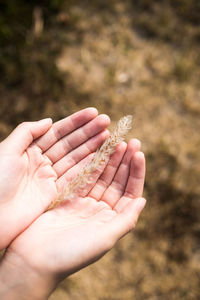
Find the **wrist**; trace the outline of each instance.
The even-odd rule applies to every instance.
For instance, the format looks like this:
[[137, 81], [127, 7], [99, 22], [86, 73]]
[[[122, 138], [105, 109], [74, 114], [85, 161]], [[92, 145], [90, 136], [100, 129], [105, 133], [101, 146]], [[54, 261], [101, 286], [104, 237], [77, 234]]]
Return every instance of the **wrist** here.
[[19, 300], [43, 300], [47, 299], [54, 289], [55, 289], [56, 285], [55, 281], [46, 274], [40, 274], [25, 263], [21, 257], [12, 252], [8, 251], [7, 252], [2, 259], [0, 263], [0, 299], [2, 300], [6, 299], [15, 300], [21, 299]]

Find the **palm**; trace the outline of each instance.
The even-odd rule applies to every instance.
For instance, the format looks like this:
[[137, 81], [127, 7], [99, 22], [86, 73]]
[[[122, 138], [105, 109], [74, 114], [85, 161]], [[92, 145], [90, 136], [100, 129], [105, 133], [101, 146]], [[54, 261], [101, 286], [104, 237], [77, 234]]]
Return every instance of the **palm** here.
[[10, 249], [22, 257], [31, 265], [36, 269], [54, 273], [58, 272], [65, 275], [72, 273], [102, 256], [107, 251], [108, 251], [119, 238], [130, 230], [136, 222], [140, 212], [135, 198], [140, 197], [142, 193], [144, 180], [144, 158], [141, 153], [133, 154], [138, 151], [139, 145], [133, 140], [128, 146], [127, 151], [124, 143], [120, 145], [101, 176], [94, 185], [92, 189], [88, 187], [88, 197], [77, 197], [72, 201], [68, 201], [60, 206], [45, 213], [41, 216], [20, 236], [11, 245]]
[[39, 270], [45, 263], [46, 271], [55, 272], [55, 271], [64, 272], [67, 265], [67, 274], [81, 267], [83, 263], [91, 261], [103, 253], [101, 247], [106, 245], [101, 245], [100, 232], [103, 237], [102, 226], [117, 214], [110, 208], [106, 206], [104, 202], [97, 202], [93, 199], [88, 197], [89, 198], [79, 198], [75, 200], [75, 202], [66, 209], [56, 209], [49, 211], [41, 216], [18, 238], [11, 244], [11, 248], [14, 252], [23, 257], [32, 265]]
[[[5, 176], [5, 182], [9, 177], [9, 182], [1, 183], [2, 187], [0, 193], [0, 197], [6, 206], [10, 207], [9, 212], [12, 218], [19, 212], [21, 217], [23, 213], [27, 215], [27, 207], [31, 208], [30, 209], [30, 213], [34, 215], [36, 210], [44, 210], [46, 206], [52, 199], [56, 197], [57, 191], [56, 185], [57, 175], [54, 170], [49, 159], [43, 155], [37, 146], [30, 146], [22, 156], [13, 155], [9, 154], [4, 157], [3, 163], [0, 168]], [[24, 218], [20, 218], [18, 224], [20, 227], [20, 222]]]
[[[58, 193], [66, 181], [66, 176], [73, 176], [79, 169], [84, 162], [84, 158], [92, 152], [96, 150], [108, 135], [108, 131], [103, 131], [110, 121], [104, 116], [100, 116], [96, 117], [96, 111], [90, 109], [86, 109], [54, 124], [50, 130], [40, 138], [35, 140], [30, 146], [22, 150], [20, 146], [16, 145], [10, 147], [13, 138], [9, 140], [0, 147], [0, 154], [4, 158], [0, 165], [0, 172], [4, 175], [0, 183], [0, 219], [3, 225], [1, 232], [1, 238], [0, 248], [7, 245], [10, 240], [21, 232], [41, 214], [45, 211], [51, 202], [56, 198]], [[13, 153], [12, 148], [20, 150]], [[8, 222], [9, 226], [5, 226]]]

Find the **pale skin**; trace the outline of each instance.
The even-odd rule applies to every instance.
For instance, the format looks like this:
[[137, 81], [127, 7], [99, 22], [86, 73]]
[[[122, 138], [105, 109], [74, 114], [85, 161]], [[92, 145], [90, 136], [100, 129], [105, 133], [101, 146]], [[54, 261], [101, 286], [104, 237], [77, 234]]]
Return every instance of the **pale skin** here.
[[[133, 139], [129, 141], [128, 145], [124, 142], [119, 145], [110, 159], [108, 164], [98, 179], [95, 178], [92, 188], [88, 186], [87, 196], [83, 197], [78, 197], [42, 214], [22, 233], [14, 240], [8, 248], [0, 266], [0, 293], [1, 299], [46, 299], [51, 293], [62, 279], [97, 260], [110, 250], [119, 239], [135, 227], [139, 216], [145, 204], [145, 199], [141, 198], [142, 196], [145, 173], [145, 161], [143, 153], [140, 150], [140, 141]], [[64, 166], [67, 160], [63, 154], [59, 156], [61, 162], [52, 164], [59, 179], [56, 185], [57, 189], [61, 189], [65, 182], [77, 174], [82, 168], [86, 161], [90, 159], [95, 147], [93, 144], [93, 150], [89, 151], [86, 155], [80, 156], [80, 149], [75, 154], [73, 158], [74, 163], [66, 170]], [[48, 157], [51, 161], [55, 159], [55, 147], [51, 145], [52, 151], [45, 152]], [[101, 137], [101, 143], [109, 133], [102, 128]], [[45, 144], [48, 139], [45, 135], [35, 143], [43, 141]], [[54, 190], [49, 188], [48, 195]], [[45, 201], [46, 207], [50, 203]], [[54, 146], [59, 142], [54, 141]], [[43, 189], [41, 195], [45, 195]], [[12, 274], [6, 277], [5, 274]], [[57, 153], [62, 153], [58, 149]], [[43, 147], [39, 144], [40, 149]], [[102, 118], [106, 119], [105, 115]]]
[[51, 119], [47, 119], [37, 122], [29, 122], [20, 124], [0, 145], [0, 213], [0, 250], [8, 246], [13, 239], [27, 227], [40, 215], [45, 211], [51, 202], [56, 198], [60, 188], [60, 184], [69, 169], [92, 152], [96, 150], [107, 137], [109, 133], [105, 129], [109, 124], [109, 118], [105, 115], [98, 115], [97, 109], [89, 108], [78, 112], [52, 125]]

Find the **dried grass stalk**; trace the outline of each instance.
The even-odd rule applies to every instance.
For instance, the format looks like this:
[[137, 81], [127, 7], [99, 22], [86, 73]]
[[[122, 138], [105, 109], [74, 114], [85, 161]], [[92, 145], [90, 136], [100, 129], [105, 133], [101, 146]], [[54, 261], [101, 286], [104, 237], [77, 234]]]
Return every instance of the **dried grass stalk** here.
[[49, 207], [49, 209], [53, 208], [61, 203], [66, 200], [72, 200], [76, 196], [80, 194], [80, 192], [84, 190], [88, 184], [91, 184], [93, 180], [92, 174], [97, 170], [102, 170], [107, 163], [110, 157], [113, 153], [117, 145], [124, 140], [128, 132], [132, 126], [132, 116], [128, 115], [121, 118], [117, 124], [117, 125], [113, 132], [110, 136], [97, 151], [92, 159], [74, 179], [67, 184], [63, 192], [59, 196]]

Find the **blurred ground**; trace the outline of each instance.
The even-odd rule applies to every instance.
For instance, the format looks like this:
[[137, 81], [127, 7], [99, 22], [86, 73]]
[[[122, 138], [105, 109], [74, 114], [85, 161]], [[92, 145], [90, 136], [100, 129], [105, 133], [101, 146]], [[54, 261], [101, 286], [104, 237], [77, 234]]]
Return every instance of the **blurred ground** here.
[[[148, 0], [130, 1], [117, 1], [61, 1], [63, 6], [50, 16], [46, 7], [39, 7], [39, 14], [35, 13], [29, 29], [24, 32], [25, 38], [23, 46], [16, 51], [10, 45], [1, 48], [0, 61], [2, 80], [0, 84], [1, 107], [0, 112], [0, 137], [4, 138], [19, 122], [50, 116], [56, 120], [86, 106], [96, 106], [100, 112], [109, 114], [112, 121], [111, 129], [120, 117], [126, 114], [132, 114], [134, 118], [134, 126], [131, 135], [140, 139], [147, 159], [147, 175], [145, 193], [148, 203], [135, 231], [120, 241], [116, 247], [99, 262], [65, 280], [51, 297], [51, 300], [74, 299], [128, 300], [139, 299], [197, 299], [200, 294], [200, 225], [199, 221], [200, 195], [199, 179], [200, 175], [199, 153], [200, 145], [199, 131], [200, 125], [200, 92], [199, 87], [200, 65], [200, 7], [197, 1], [162, 1]], [[7, 53], [16, 59], [3, 64]]]

